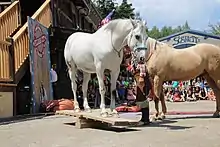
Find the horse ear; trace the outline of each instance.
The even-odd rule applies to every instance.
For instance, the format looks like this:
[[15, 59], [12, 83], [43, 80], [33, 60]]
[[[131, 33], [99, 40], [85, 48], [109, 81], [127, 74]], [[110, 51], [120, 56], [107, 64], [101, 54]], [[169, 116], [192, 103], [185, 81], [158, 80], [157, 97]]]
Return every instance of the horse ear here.
[[147, 24], [147, 23], [144, 19], [143, 23], [145, 27]]
[[134, 29], [137, 25], [136, 21], [130, 18], [131, 24], [133, 25]]

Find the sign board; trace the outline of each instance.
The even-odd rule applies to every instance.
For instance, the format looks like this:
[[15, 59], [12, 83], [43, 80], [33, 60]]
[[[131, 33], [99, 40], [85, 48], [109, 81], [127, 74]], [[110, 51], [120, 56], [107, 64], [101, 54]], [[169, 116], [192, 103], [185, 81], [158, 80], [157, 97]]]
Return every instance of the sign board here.
[[181, 36], [177, 36], [173, 38], [173, 44], [172, 44], [174, 47], [179, 45], [182, 44], [196, 44], [200, 42], [200, 37], [198, 37], [192, 34], [190, 35], [185, 35], [185, 34]]
[[44, 100], [49, 100], [53, 99], [52, 91], [51, 76], [50, 72], [51, 66], [50, 56], [49, 43], [49, 38], [48, 29], [37, 21], [29, 17], [28, 18], [28, 23], [29, 43], [29, 51], [30, 65], [32, 92], [33, 112], [33, 113], [37, 113], [39, 109], [40, 103]]
[[202, 43], [206, 43], [213, 44], [219, 46], [220, 44], [220, 37], [218, 36], [210, 35], [203, 32], [193, 31], [194, 30], [189, 30], [179, 34], [175, 35], [176, 34], [168, 36], [162, 39], [161, 41], [170, 45], [174, 47], [179, 49], [184, 48], [195, 45], [196, 44]]

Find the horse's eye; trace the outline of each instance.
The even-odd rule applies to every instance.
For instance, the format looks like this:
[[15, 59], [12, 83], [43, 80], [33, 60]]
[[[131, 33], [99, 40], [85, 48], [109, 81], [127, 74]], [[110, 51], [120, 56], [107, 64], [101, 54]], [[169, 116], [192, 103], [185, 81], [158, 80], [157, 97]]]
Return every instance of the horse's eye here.
[[140, 39], [140, 35], [135, 35], [135, 37], [138, 41]]

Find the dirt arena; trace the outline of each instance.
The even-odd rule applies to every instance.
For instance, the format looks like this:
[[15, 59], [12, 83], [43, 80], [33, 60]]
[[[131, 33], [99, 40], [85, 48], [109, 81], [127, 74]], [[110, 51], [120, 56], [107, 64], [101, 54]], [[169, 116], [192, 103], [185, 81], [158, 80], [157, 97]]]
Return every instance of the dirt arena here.
[[[85, 129], [79, 130], [74, 127], [74, 123], [75, 119], [73, 117], [63, 116], [51, 116], [38, 119], [2, 124], [0, 126], [0, 146], [3, 147], [132, 147], [136, 146], [141, 147], [192, 147], [220, 147], [220, 118], [212, 118], [210, 114], [204, 115], [171, 115], [167, 116], [167, 119], [162, 122], [158, 121], [147, 127], [132, 128], [126, 129], [117, 128], [105, 129]], [[205, 111], [210, 111], [215, 109], [215, 102], [203, 101], [204, 102], [178, 103], [168, 103], [168, 107], [169, 111], [190, 111], [194, 112]], [[138, 119], [139, 114], [131, 114]]]

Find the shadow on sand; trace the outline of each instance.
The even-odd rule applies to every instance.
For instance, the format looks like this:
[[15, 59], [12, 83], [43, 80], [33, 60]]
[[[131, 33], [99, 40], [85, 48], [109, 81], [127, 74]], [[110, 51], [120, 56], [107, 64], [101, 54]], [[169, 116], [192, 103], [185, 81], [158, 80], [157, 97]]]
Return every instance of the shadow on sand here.
[[180, 130], [189, 129], [193, 128], [193, 126], [189, 126], [191, 127], [187, 126], [172, 125], [170, 124], [177, 123], [178, 121], [167, 119], [165, 119], [161, 121], [160, 120], [153, 122], [149, 125], [143, 126], [134, 126], [137, 127], [151, 127], [166, 128], [172, 130]]
[[[141, 126], [127, 126], [123, 127], [111, 126], [103, 125], [103, 126], [101, 125], [97, 127], [92, 127], [92, 129], [97, 129], [101, 130], [114, 132], [119, 133], [128, 132], [141, 131], [141, 128], [145, 127], [148, 128], [154, 127], [165, 128], [172, 130], [179, 130], [190, 129], [194, 127], [192, 126], [186, 126], [172, 125], [170, 124], [177, 123], [178, 121], [166, 119], [162, 121], [157, 121], [150, 124], [151, 125]], [[70, 125], [75, 126], [75, 123], [63, 123], [66, 125]]]
[[[140, 131], [140, 130], [132, 128], [124, 127], [109, 126], [105, 125], [101, 125], [97, 127], [92, 127], [89, 129], [96, 129], [101, 130], [114, 132], [118, 133], [127, 132]], [[63, 124], [68, 125], [75, 126], [75, 122], [71, 123], [65, 123]]]
[[186, 116], [181, 116], [170, 118], [168, 119], [171, 120], [178, 120], [191, 119], [217, 119], [215, 118], [211, 115], [194, 115], [188, 116], [190, 115]]

